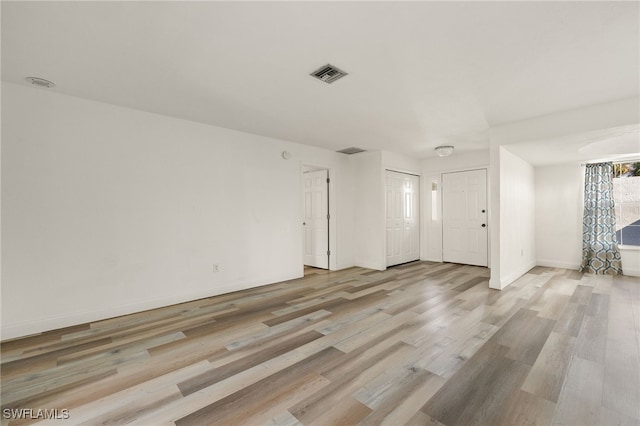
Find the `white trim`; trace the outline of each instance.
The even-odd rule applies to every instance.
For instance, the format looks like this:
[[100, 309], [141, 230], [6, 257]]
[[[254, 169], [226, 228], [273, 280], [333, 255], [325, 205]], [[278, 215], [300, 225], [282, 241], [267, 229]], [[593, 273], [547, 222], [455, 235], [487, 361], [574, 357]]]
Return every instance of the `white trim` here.
[[623, 276], [629, 276], [636, 277], [640, 277], [640, 269], [631, 269], [627, 268], [625, 269], [623, 264]]
[[247, 281], [230, 285], [217, 287], [213, 289], [199, 291], [172, 297], [160, 297], [137, 301], [132, 303], [104, 308], [94, 309], [51, 317], [32, 320], [4, 326], [2, 328], [1, 337], [2, 341], [72, 326], [99, 321], [149, 310], [156, 309], [215, 296], [268, 285], [302, 277], [281, 276], [272, 278], [268, 282], [260, 281]]
[[[619, 246], [620, 253], [622, 258], [622, 265], [623, 275], [626, 276], [640, 277], [640, 246], [626, 246]], [[631, 268], [629, 265], [631, 262]]]
[[384, 168], [385, 171], [389, 171], [398, 173], [405, 174], [417, 177], [421, 177], [423, 175], [414, 171], [410, 171], [405, 169], [395, 168]]
[[356, 265], [358, 267], [375, 270], [380, 271], [384, 271], [387, 269], [386, 265], [381, 265], [377, 264], [374, 262], [363, 262]]
[[539, 266], [557, 268], [574, 270], [578, 270], [580, 265], [577, 263], [558, 261], [547, 259], [536, 259], [536, 265]]
[[[490, 279], [490, 288], [502, 290], [510, 284], [514, 282], [536, 266], [536, 261], [531, 261], [530, 263], [526, 264], [519, 268], [514, 272], [498, 280], [497, 277]], [[498, 286], [496, 286], [496, 281], [499, 281]]]
[[431, 170], [430, 169], [428, 173], [422, 173], [425, 175], [449, 173], [453, 173], [469, 171], [484, 169], [490, 170], [489, 169], [491, 165], [489, 164], [485, 164], [487, 165], [480, 165], [469, 167], [464, 168], [442, 169], [435, 169]]

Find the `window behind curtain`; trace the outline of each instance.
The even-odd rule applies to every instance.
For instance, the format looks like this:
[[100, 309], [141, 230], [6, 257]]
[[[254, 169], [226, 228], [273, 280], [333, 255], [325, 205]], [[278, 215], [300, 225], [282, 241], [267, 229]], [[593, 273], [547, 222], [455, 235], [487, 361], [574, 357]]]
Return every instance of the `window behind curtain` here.
[[616, 234], [619, 245], [634, 246], [640, 246], [640, 162], [622, 162], [613, 164], [613, 174], [614, 194], [616, 223]]

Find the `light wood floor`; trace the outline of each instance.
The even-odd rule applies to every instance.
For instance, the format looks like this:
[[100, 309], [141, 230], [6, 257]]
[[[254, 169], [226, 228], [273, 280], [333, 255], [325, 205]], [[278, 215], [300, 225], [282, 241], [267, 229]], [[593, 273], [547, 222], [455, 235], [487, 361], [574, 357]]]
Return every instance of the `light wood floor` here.
[[[417, 262], [380, 272], [357, 268], [336, 272], [308, 270], [305, 278], [4, 342], [2, 346], [2, 408], [69, 409], [69, 419], [50, 422], [56, 424], [300, 425], [363, 424], [416, 425], [551, 425], [640, 425], [640, 278], [583, 275], [573, 271], [537, 267], [502, 292], [488, 289], [488, 269], [460, 265]], [[12, 420], [10, 425], [33, 422]]]

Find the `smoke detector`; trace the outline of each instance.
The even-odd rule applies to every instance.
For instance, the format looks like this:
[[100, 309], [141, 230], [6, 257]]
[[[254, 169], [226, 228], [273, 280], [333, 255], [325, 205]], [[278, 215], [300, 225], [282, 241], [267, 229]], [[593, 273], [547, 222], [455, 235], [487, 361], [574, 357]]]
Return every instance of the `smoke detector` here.
[[326, 83], [330, 84], [343, 77], [347, 75], [347, 73], [334, 66], [329, 63], [313, 72], [310, 75]]
[[25, 80], [33, 85], [46, 88], [51, 88], [56, 87], [54, 83], [45, 79], [40, 78], [36, 77], [26, 77]]

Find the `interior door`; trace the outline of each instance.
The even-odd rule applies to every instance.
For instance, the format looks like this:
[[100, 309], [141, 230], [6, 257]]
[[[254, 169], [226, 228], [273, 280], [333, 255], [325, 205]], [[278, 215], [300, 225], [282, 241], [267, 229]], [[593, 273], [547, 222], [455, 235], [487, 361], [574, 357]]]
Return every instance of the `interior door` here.
[[309, 266], [326, 269], [329, 269], [329, 242], [328, 187], [328, 170], [319, 170], [321, 171], [306, 172], [303, 174], [304, 188], [304, 214], [303, 231], [304, 241], [303, 245], [304, 249], [304, 264]]
[[442, 177], [443, 241], [443, 261], [481, 266], [488, 266], [487, 189], [486, 169], [452, 173], [444, 173]]
[[386, 265], [391, 266], [420, 259], [419, 246], [419, 176], [391, 171], [386, 171]]

